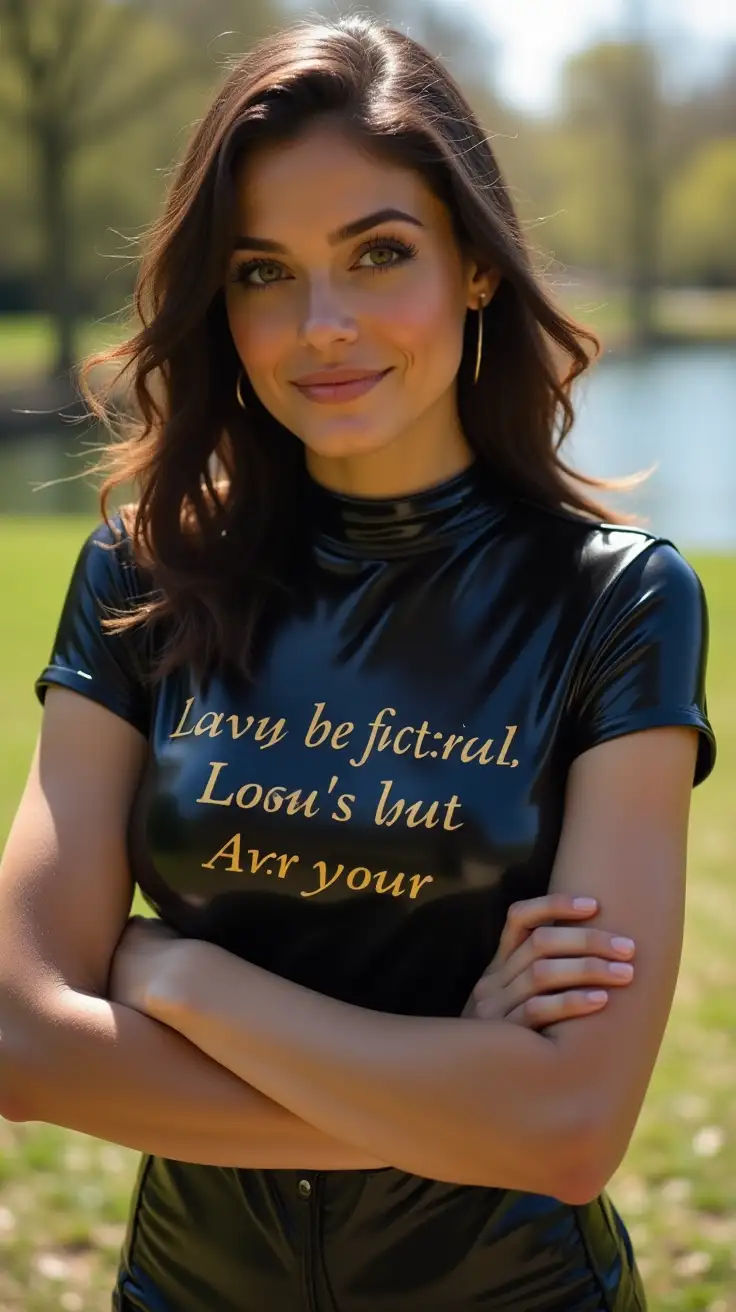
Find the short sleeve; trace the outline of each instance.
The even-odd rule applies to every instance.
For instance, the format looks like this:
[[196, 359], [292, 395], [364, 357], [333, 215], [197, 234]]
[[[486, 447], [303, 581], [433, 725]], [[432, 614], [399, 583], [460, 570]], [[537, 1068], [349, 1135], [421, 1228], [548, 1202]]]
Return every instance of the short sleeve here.
[[[145, 666], [139, 627], [113, 633], [102, 627], [102, 621], [130, 610], [137, 599], [142, 597], [140, 579], [125, 532], [120, 541], [106, 524], [101, 524], [84, 542], [70, 580], [49, 662], [36, 681], [35, 689], [40, 702], [44, 701], [47, 688], [52, 684], [66, 687], [103, 705], [148, 737], [150, 693], [145, 680]], [[119, 518], [113, 522], [119, 530], [122, 526]]]
[[622, 569], [603, 599], [585, 640], [580, 672], [572, 698], [572, 757], [611, 738], [654, 727], [680, 725], [697, 727], [700, 737], [694, 784], [702, 782], [712, 770], [716, 754], [715, 737], [708, 718], [705, 684], [708, 643], [708, 610], [703, 588], [696, 572], [671, 543], [656, 539]]

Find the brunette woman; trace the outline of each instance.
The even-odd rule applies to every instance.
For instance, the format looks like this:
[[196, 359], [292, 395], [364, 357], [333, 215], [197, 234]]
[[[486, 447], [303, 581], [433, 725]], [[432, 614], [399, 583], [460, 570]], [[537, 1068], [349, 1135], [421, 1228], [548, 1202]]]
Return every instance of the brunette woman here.
[[[714, 743], [704, 700], [707, 617], [699, 579], [672, 543], [618, 519], [594, 498], [596, 480], [571, 473], [559, 449], [574, 420], [571, 387], [593, 358], [596, 341], [556, 306], [537, 277], [486, 134], [446, 70], [410, 38], [363, 19], [297, 26], [264, 42], [235, 64], [195, 131], [148, 242], [136, 294], [141, 330], [115, 353], [133, 380], [141, 421], [112, 452], [101, 525], [82, 547], [39, 694], [45, 705], [39, 746], [5, 856], [0, 885], [1, 1034], [4, 1114], [72, 1127], [143, 1151], [113, 1305], [121, 1312], [471, 1312], [630, 1312], [646, 1302], [626, 1228], [604, 1189], [626, 1153], [670, 1013], [681, 950], [689, 795], [713, 767]], [[107, 519], [108, 494], [132, 479], [137, 502]], [[160, 919], [128, 919], [135, 882]], [[92, 410], [108, 414], [87, 383]]]

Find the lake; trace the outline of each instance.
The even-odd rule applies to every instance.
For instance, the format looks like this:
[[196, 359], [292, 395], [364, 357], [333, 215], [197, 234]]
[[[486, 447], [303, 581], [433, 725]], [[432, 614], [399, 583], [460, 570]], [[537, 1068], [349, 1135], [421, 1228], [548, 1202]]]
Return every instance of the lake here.
[[[644, 359], [605, 358], [578, 387], [576, 425], [566, 447], [568, 462], [589, 473], [614, 477], [657, 466], [644, 486], [625, 496], [608, 494], [601, 499], [639, 515], [650, 530], [673, 539], [682, 549], [736, 550], [736, 350], [727, 347], [670, 349]], [[81, 481], [64, 482], [38, 492], [32, 489], [38, 484], [75, 475], [86, 461], [69, 453], [79, 449], [78, 430], [72, 429], [62, 439], [39, 436], [0, 442], [0, 513], [54, 513], [93, 510], [95, 491]], [[82, 440], [88, 444], [95, 440], [89, 431]]]

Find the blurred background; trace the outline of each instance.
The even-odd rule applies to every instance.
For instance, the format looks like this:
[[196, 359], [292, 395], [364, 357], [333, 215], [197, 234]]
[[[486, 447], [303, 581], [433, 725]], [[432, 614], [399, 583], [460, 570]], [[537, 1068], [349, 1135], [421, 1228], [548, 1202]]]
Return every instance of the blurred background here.
[[[19, 799], [40, 717], [31, 686], [48, 653], [68, 578], [80, 543], [98, 516], [94, 484], [79, 474], [101, 435], [81, 419], [72, 380], [80, 355], [124, 338], [140, 239], [159, 210], [168, 180], [196, 121], [224, 76], [224, 61], [289, 21], [362, 12], [390, 20], [441, 56], [466, 90], [493, 141], [544, 279], [562, 303], [603, 338], [603, 359], [580, 385], [568, 459], [587, 472], [614, 475], [655, 468], [636, 493], [613, 499], [680, 546], [704, 579], [711, 615], [709, 706], [721, 749], [715, 775], [694, 794], [687, 933], [680, 985], [661, 1057], [630, 1152], [609, 1190], [631, 1229], [653, 1310], [736, 1312], [736, 917], [734, 913], [736, 757], [736, 3], [732, 0], [401, 0], [316, 8], [288, 0], [0, 0], [0, 586], [3, 644], [0, 656], [0, 845]], [[47, 1126], [0, 1122], [0, 1312], [106, 1310], [136, 1159], [123, 1149]]]

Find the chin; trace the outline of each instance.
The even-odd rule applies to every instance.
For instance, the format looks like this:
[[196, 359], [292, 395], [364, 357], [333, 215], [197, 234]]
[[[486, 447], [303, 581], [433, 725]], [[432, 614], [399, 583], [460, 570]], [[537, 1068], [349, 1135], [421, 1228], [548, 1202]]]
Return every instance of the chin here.
[[337, 427], [331, 433], [321, 433], [298, 434], [307, 451], [324, 458], [341, 458], [372, 454], [390, 446], [395, 435], [366, 431], [347, 430]]

